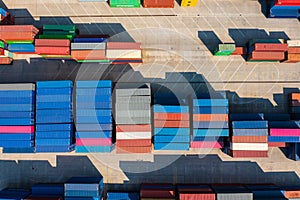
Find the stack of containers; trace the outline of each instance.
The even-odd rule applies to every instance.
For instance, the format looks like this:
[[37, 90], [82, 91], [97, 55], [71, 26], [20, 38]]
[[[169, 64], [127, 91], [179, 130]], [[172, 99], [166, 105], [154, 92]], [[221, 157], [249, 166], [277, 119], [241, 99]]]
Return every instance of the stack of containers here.
[[142, 63], [142, 54], [141, 43], [129, 42], [108, 42], [107, 45], [106, 53], [106, 57], [114, 64], [118, 64], [137, 63]]
[[174, 8], [174, 2], [176, 1], [172, 0], [144, 0], [143, 2], [143, 6], [146, 8]]
[[108, 80], [102, 80], [98, 81], [76, 81], [76, 130], [77, 128], [76, 137], [76, 152], [84, 153], [89, 152], [110, 152], [112, 144], [112, 81]]
[[248, 46], [248, 55], [247, 59], [248, 61], [257, 62], [274, 62], [283, 61], [285, 58], [285, 54], [288, 50], [288, 45], [284, 43], [284, 39], [253, 39], [249, 41]]
[[75, 25], [44, 25], [43, 28], [43, 33], [39, 35], [39, 38], [42, 39], [64, 39], [73, 40], [76, 34], [76, 29]]
[[14, 17], [8, 12], [2, 8], [0, 8], [0, 25], [13, 25], [14, 23]]
[[281, 18], [296, 18], [300, 17], [299, 8], [300, 10], [300, 2], [297, 0], [271, 0], [270, 3], [271, 4], [270, 7], [271, 7], [270, 12], [270, 17]]
[[3, 41], [0, 40], [0, 65], [3, 64], [11, 64], [13, 60], [13, 54], [7, 50], [8, 45]]
[[300, 40], [289, 40], [287, 41], [288, 47], [287, 61], [284, 62], [291, 63], [295, 63], [300, 62]]
[[199, 0], [181, 0], [181, 5], [180, 3], [181, 7], [195, 7], [197, 5], [198, 1]]
[[63, 198], [64, 194], [64, 185], [62, 184], [39, 184], [32, 186], [31, 191], [32, 191], [30, 196], [25, 199], [27, 200], [60, 200]]
[[192, 135], [191, 148], [224, 148], [224, 137], [229, 137], [228, 120], [228, 99], [193, 99], [193, 131]]
[[115, 7], [130, 8], [134, 8], [132, 7], [139, 8], [140, 6], [140, 0], [126, 0], [128, 1], [120, 0], [110, 0], [109, 3], [110, 7]]
[[253, 200], [253, 193], [242, 185], [234, 185], [226, 184], [228, 185], [221, 184], [217, 184], [219, 185], [212, 185], [212, 187], [216, 194], [216, 199], [219, 200]]
[[139, 195], [138, 193], [130, 192], [117, 192], [109, 191], [108, 193], [107, 191], [107, 196], [106, 200], [139, 200]]
[[5, 189], [1, 191], [0, 192], [0, 199], [3, 200], [25, 200], [30, 194], [30, 192], [26, 190], [20, 189]]
[[166, 199], [175, 200], [175, 189], [173, 185], [171, 184], [142, 184], [141, 186], [140, 193], [140, 198], [143, 200], [145, 200], [150, 199], [148, 200], [157, 199]]
[[49, 57], [66, 58], [70, 57], [70, 40], [66, 39], [36, 39], [35, 42], [35, 50], [36, 54], [42, 55], [44, 57]]
[[73, 121], [72, 112], [72, 95], [73, 85], [72, 81], [38, 81], [37, 84], [36, 107], [36, 132], [35, 147], [36, 152], [68, 152], [73, 150], [73, 129], [72, 125]]
[[84, 38], [76, 38], [74, 42], [75, 43], [71, 43], [71, 54], [72, 58], [76, 60], [78, 62], [108, 62], [108, 60], [106, 56], [106, 45], [104, 38], [90, 38], [90, 40], [88, 40]]
[[152, 150], [152, 144], [151, 140], [152, 136], [151, 127], [151, 92], [150, 87], [147, 86], [143, 88], [125, 89], [115, 89], [116, 98], [115, 109], [116, 133], [116, 143], [117, 153], [150, 153]]
[[86, 199], [101, 200], [103, 196], [104, 188], [103, 178], [102, 176], [100, 177], [74, 177], [68, 180], [64, 185], [64, 192], [65, 200], [70, 200], [79, 199], [84, 200]]
[[0, 87], [0, 147], [3, 147], [3, 153], [34, 153], [34, 136], [35, 98], [35, 84], [1, 84]]
[[[154, 150], [189, 150], [190, 144], [190, 132], [189, 127], [190, 129], [189, 109], [188, 105], [163, 105], [155, 104], [154, 107]], [[156, 96], [153, 97], [156, 98]]]
[[234, 52], [236, 47], [235, 44], [220, 44], [215, 48], [214, 52], [214, 56], [229, 56]]
[[245, 187], [253, 193], [253, 199], [262, 200], [268, 199], [277, 200], [285, 199], [283, 192], [280, 188], [274, 185], [263, 185], [260, 184], [256, 185], [248, 185]]
[[209, 185], [192, 185], [188, 184], [190, 185], [177, 185], [178, 199], [179, 200], [214, 200], [216, 199], [216, 195], [215, 193]]
[[264, 114], [231, 114], [230, 119], [232, 123], [232, 135], [231, 139], [230, 148], [228, 151], [228, 154], [233, 157], [268, 157], [268, 121], [264, 120]]
[[10, 25], [6, 26], [0, 26], [0, 39], [9, 44], [8, 46], [8, 50], [15, 53], [19, 53], [23, 54], [34, 53], [35, 51], [33, 43], [36, 35], [39, 31], [38, 29], [31, 25]]

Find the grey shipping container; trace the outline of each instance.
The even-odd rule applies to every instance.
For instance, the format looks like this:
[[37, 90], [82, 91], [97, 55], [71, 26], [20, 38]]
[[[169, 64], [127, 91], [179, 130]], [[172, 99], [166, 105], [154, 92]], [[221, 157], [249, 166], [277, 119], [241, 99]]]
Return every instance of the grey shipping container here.
[[106, 43], [71, 43], [71, 49], [74, 50], [105, 50], [106, 48]]
[[35, 90], [35, 84], [27, 83], [29, 84], [0, 84], [0, 90]]
[[136, 88], [134, 89], [116, 89], [116, 95], [117, 97], [128, 96], [149, 96], [151, 95], [151, 91], [150, 88]]

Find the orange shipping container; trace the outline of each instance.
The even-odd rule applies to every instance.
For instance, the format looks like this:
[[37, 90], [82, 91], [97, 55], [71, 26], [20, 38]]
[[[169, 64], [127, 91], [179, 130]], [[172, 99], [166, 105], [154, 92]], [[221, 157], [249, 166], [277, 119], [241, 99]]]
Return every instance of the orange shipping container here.
[[228, 121], [228, 115], [226, 114], [193, 114], [193, 121]]
[[296, 190], [296, 188], [292, 189], [285, 189], [284, 196], [289, 199], [296, 198], [294, 199], [300, 198], [300, 188], [299, 186]]
[[143, 6], [146, 8], [174, 8], [174, 4], [175, 0], [144, 0]]
[[286, 147], [286, 143], [284, 142], [268, 142], [268, 146], [271, 147]]
[[146, 147], [116, 147], [116, 153], [130, 153], [128, 154], [133, 153], [151, 153], [152, 151], [152, 146], [148, 146]]
[[158, 120], [154, 120], [154, 127], [163, 128], [163, 127], [168, 128], [189, 128], [190, 126], [190, 125], [189, 121], [168, 121]]
[[253, 51], [250, 55], [249, 59], [252, 60], [278, 60], [278, 61], [286, 59], [285, 58], [285, 53], [283, 52], [265, 52]]
[[234, 143], [267, 143], [268, 141], [268, 136], [232, 136], [231, 141]]
[[136, 147], [151, 146], [152, 144], [152, 143], [151, 139], [141, 139], [133, 140], [131, 139], [127, 140], [129, 139], [125, 139], [123, 140], [117, 140], [116, 142], [116, 146], [119, 147]]
[[290, 96], [292, 100], [295, 100], [300, 101], [300, 93], [292, 93]]
[[105, 54], [105, 50], [72, 50], [71, 53], [72, 58], [79, 60], [88, 60], [107, 59]]
[[37, 28], [31, 25], [10, 25], [6, 26], [0, 26], [0, 32], [31, 32], [36, 34], [40, 31]]
[[0, 57], [0, 64], [11, 64], [13, 60], [12, 58], [4, 57]]
[[161, 120], [174, 121], [189, 120], [189, 114], [177, 113], [154, 113], [154, 119]]
[[300, 54], [300, 47], [292, 47], [288, 48], [288, 53], [293, 54]]
[[258, 51], [265, 51], [270, 52], [268, 51], [277, 52], [284, 52], [288, 50], [288, 44], [284, 44], [270, 43], [256, 43], [254, 46], [253, 50]]
[[117, 125], [116, 128], [116, 132], [150, 132], [151, 130], [151, 125], [149, 124], [144, 124], [146, 125], [140, 124], [136, 124], [138, 125]]
[[293, 54], [289, 53], [288, 56], [288, 61], [295, 61], [300, 62], [300, 54]]
[[246, 48], [244, 47], [236, 47], [235, 50], [231, 55], [245, 55], [247, 52]]
[[115, 49], [119, 50], [132, 49], [140, 50], [141, 48], [141, 43], [127, 42], [107, 42], [107, 49]]

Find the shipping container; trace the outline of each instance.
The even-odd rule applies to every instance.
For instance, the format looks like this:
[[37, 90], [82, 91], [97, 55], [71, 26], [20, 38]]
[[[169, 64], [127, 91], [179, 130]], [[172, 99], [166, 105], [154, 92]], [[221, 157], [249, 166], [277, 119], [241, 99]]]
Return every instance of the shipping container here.
[[174, 8], [174, 0], [143, 0], [143, 6], [146, 8]]

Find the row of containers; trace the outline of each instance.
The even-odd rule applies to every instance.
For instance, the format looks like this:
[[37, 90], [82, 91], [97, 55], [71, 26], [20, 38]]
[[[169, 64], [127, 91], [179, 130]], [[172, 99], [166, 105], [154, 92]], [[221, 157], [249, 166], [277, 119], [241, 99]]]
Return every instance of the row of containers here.
[[300, 16], [300, 11], [299, 13], [300, 6], [300, 2], [297, 0], [271, 0], [270, 2], [269, 0], [270, 11], [269, 15], [270, 17], [279, 18], [299, 18]]
[[74, 90], [72, 81], [40, 81], [35, 84], [30, 83], [24, 84], [0, 84], [0, 145], [5, 153], [62, 152], [69, 152], [75, 149], [77, 153], [98, 152], [111, 152], [115, 147], [117, 153], [149, 153], [153, 150], [178, 150], [182, 151], [191, 149], [223, 149], [230, 155], [234, 157], [268, 157], [268, 147], [285, 147], [290, 158], [298, 160], [299, 150], [298, 146], [300, 134], [300, 93], [290, 93], [289, 102], [290, 114], [272, 114], [266, 115], [262, 113], [252, 114], [230, 114], [228, 99], [196, 99], [182, 98], [180, 103], [176, 97], [170, 96], [167, 91], [158, 92], [148, 84], [135, 88], [118, 87], [114, 89], [113, 83], [109, 80], [101, 80], [99, 81], [77, 81]]
[[44, 25], [42, 31], [31, 25], [14, 25], [4, 26], [6, 25], [0, 27], [0, 64], [10, 64], [15, 59], [24, 59], [24, 56], [36, 58], [42, 57], [48, 59], [70, 59], [81, 63], [84, 62], [94, 62], [120, 64], [133, 63], [142, 63], [142, 54], [141, 43], [131, 42], [109, 42], [109, 35], [80, 35], [78, 29], [73, 25]]
[[[144, 8], [174, 8], [175, 0], [109, 0], [109, 3], [110, 7], [132, 8], [137, 8], [141, 7], [141, 3], [142, 4]], [[198, 2], [198, 0], [180, 0], [179, 4], [183, 7], [187, 7], [196, 6]], [[107, 2], [107, 0], [79, 0], [79, 2]]]
[[274, 62], [295, 63], [300, 62], [300, 40], [287, 40], [285, 44], [285, 39], [252, 39], [247, 43], [246, 47], [236, 47], [235, 44], [220, 44], [215, 48], [214, 53], [215, 56], [223, 56], [240, 55], [244, 56], [248, 62]]
[[300, 199], [300, 186], [291, 186], [281, 187], [271, 184], [250, 184], [248, 185], [242, 184], [179, 184], [175, 185], [166, 183], [162, 184], [158, 183], [154, 184], [144, 183], [140, 185], [140, 191], [120, 191], [106, 190], [102, 177], [74, 177], [62, 184], [38, 184], [32, 186], [31, 190], [15, 189], [5, 189], [0, 192], [0, 199], [3, 200], [11, 199], [28, 200], [62, 200], [60, 199], [71, 200], [77, 199], [86, 200], [90, 199], [99, 200], [155, 200], [153, 199], [186, 200], [255, 200], [270, 199], [274, 200], [289, 199]]

